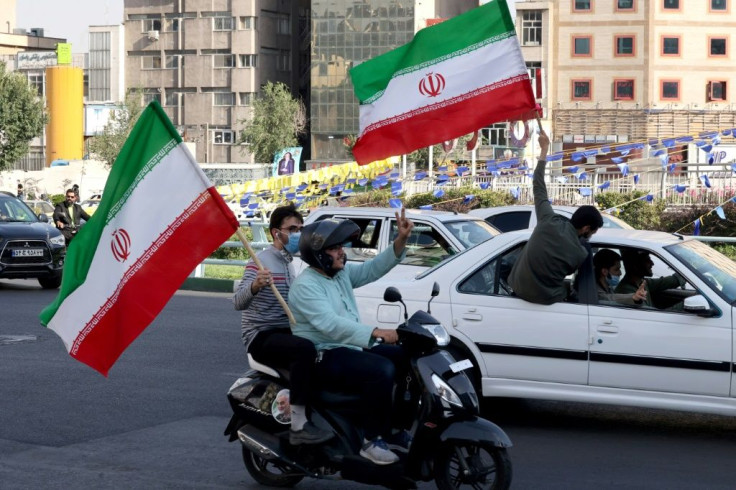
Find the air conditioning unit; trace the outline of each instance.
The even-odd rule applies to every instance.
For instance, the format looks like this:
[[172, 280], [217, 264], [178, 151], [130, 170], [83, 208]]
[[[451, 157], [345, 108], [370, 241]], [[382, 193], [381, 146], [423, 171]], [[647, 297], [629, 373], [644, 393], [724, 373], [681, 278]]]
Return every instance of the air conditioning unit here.
[[39, 37], [44, 37], [44, 29], [42, 28], [31, 28], [29, 32], [30, 34], [30, 36]]
[[159, 39], [159, 30], [150, 30], [152, 31], [148, 31], [148, 39], [152, 41], [155, 41]]

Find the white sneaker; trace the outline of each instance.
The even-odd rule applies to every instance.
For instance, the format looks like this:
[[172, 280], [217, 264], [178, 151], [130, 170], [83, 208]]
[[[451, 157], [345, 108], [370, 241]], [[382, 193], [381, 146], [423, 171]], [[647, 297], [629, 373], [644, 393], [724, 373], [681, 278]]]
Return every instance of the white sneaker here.
[[359, 453], [361, 457], [363, 457], [378, 465], [387, 465], [395, 463], [399, 461], [399, 457], [389, 449], [387, 444], [380, 436], [371, 441], [365, 441]]

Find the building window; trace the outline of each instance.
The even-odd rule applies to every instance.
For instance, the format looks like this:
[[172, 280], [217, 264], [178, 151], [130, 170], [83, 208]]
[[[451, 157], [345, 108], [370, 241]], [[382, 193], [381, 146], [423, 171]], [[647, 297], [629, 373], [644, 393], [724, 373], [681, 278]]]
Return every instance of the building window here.
[[161, 30], [161, 19], [142, 19], [142, 32], [146, 33], [153, 30]]
[[630, 57], [635, 56], [635, 37], [630, 35], [624, 35], [620, 36], [614, 36], [615, 52], [615, 56], [620, 57]]
[[709, 81], [708, 84], [708, 90], [707, 99], [710, 103], [710, 101], [723, 101], [727, 100], [727, 81]]
[[592, 57], [592, 36], [573, 36], [573, 48], [572, 57]]
[[634, 100], [634, 79], [614, 79], [614, 100]]
[[710, 11], [712, 12], [723, 13], [728, 12], [728, 0], [710, 0]]
[[663, 36], [661, 46], [662, 46], [661, 55], [664, 56], [680, 56], [680, 36]]
[[142, 69], [161, 69], [162, 58], [159, 54], [155, 56], [145, 56], [141, 57]]
[[245, 16], [241, 16], [239, 19], [239, 30], [252, 30], [256, 29], [256, 17]]
[[44, 75], [40, 74], [29, 74], [28, 77], [29, 84], [36, 89], [38, 96], [42, 98], [43, 96], [44, 79]]
[[722, 37], [709, 37], [709, 56], [718, 56], [722, 57], [727, 55], [727, 39]]
[[233, 17], [213, 17], [213, 31], [229, 31], [234, 30], [235, 21]]
[[508, 128], [508, 124], [504, 122], [505, 123], [496, 123], [488, 127], [481, 129], [480, 137], [481, 139], [481, 146], [499, 146], [503, 147], [508, 146], [507, 134]]
[[290, 51], [286, 50], [282, 50], [277, 53], [276, 58], [276, 69], [280, 71], [291, 71], [291, 55]]
[[543, 82], [544, 82], [542, 70], [542, 66], [541, 62], [526, 62], [525, 64], [529, 75], [531, 84], [535, 99], [540, 99], [544, 97], [544, 91]]
[[239, 93], [239, 105], [242, 106], [251, 106], [253, 101], [254, 93], [248, 92], [243, 92]]
[[286, 35], [291, 35], [291, 20], [289, 15], [279, 15], [276, 22], [277, 34]]
[[538, 10], [526, 10], [522, 12], [522, 45], [533, 46], [541, 45], [542, 37], [542, 11]]
[[144, 105], [147, 105], [154, 100], [161, 103], [161, 94], [160, 89], [145, 89], [143, 93], [143, 99]]
[[176, 18], [172, 18], [170, 19], [165, 19], [165, 31], [170, 32], [175, 32], [179, 31], [179, 25], [180, 19]]
[[235, 56], [231, 54], [214, 54], [213, 57], [213, 64], [214, 68], [233, 68], [235, 65]]
[[592, 12], [592, 0], [573, 0], [573, 12]]
[[571, 83], [572, 87], [571, 89], [572, 93], [571, 100], [592, 100], [592, 80], [588, 79], [581, 79], [579, 80], [572, 80]]
[[244, 68], [246, 67], [251, 68], [255, 68], [257, 65], [257, 55], [250, 54], [252, 55], [241, 54], [239, 57], [239, 67]]
[[184, 104], [184, 98], [182, 93], [178, 92], [173, 92], [167, 91], [165, 95], [164, 104], [166, 106], [177, 106], [181, 100], [182, 107]]
[[235, 93], [213, 93], [213, 106], [231, 106], [235, 105]]
[[680, 0], [663, 0], [663, 9], [668, 10], [679, 10], [680, 8]]
[[635, 11], [635, 1], [633, 0], [617, 0], [616, 7], [616, 11]]
[[672, 100], [676, 101], [680, 99], [680, 80], [661, 80], [661, 100]]
[[165, 58], [165, 68], [168, 69], [174, 69], [179, 67], [179, 61], [180, 57], [176, 55], [166, 55]]
[[230, 145], [234, 143], [234, 132], [230, 130], [212, 130], [212, 138], [213, 144]]

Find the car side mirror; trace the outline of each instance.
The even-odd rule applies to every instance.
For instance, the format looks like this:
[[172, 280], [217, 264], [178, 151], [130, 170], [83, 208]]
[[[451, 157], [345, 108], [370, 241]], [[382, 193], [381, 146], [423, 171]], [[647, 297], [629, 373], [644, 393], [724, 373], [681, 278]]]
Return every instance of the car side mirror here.
[[709, 303], [705, 297], [701, 295], [696, 295], [684, 299], [683, 310], [689, 313], [692, 313], [702, 317], [713, 317], [718, 315], [718, 311], [715, 309], [710, 307]]
[[48, 223], [49, 221], [49, 220], [48, 216], [44, 213], [40, 213], [39, 212], [38, 217], [41, 222]]

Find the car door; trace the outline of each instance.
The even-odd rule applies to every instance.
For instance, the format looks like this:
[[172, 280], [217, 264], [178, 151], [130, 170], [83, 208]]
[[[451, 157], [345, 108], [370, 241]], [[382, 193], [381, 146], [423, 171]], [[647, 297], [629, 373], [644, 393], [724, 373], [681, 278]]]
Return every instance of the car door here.
[[[708, 299], [719, 308], [722, 314], [716, 317], [705, 318], [684, 311], [676, 305], [666, 311], [646, 306], [634, 307], [616, 304], [590, 305], [590, 386], [675, 393], [720, 396], [728, 396], [731, 382], [732, 336], [732, 313], [730, 305], [715, 295], [710, 295]], [[657, 275], [667, 275], [680, 271], [687, 279], [687, 270], [676, 271], [660, 257], [651, 251], [650, 255]], [[696, 294], [697, 278], [692, 278], [685, 288]], [[707, 286], [700, 283], [698, 291], [708, 294]]]
[[480, 261], [451, 286], [451, 298], [453, 325], [457, 331], [473, 342], [481, 353], [484, 364], [484, 394], [494, 396], [514, 396], [514, 386], [520, 381], [564, 383], [584, 386], [588, 380], [588, 318], [587, 305], [573, 302], [561, 302], [550, 305], [533, 304], [511, 295], [506, 279], [521, 248], [520, 244], [488, 260]]

